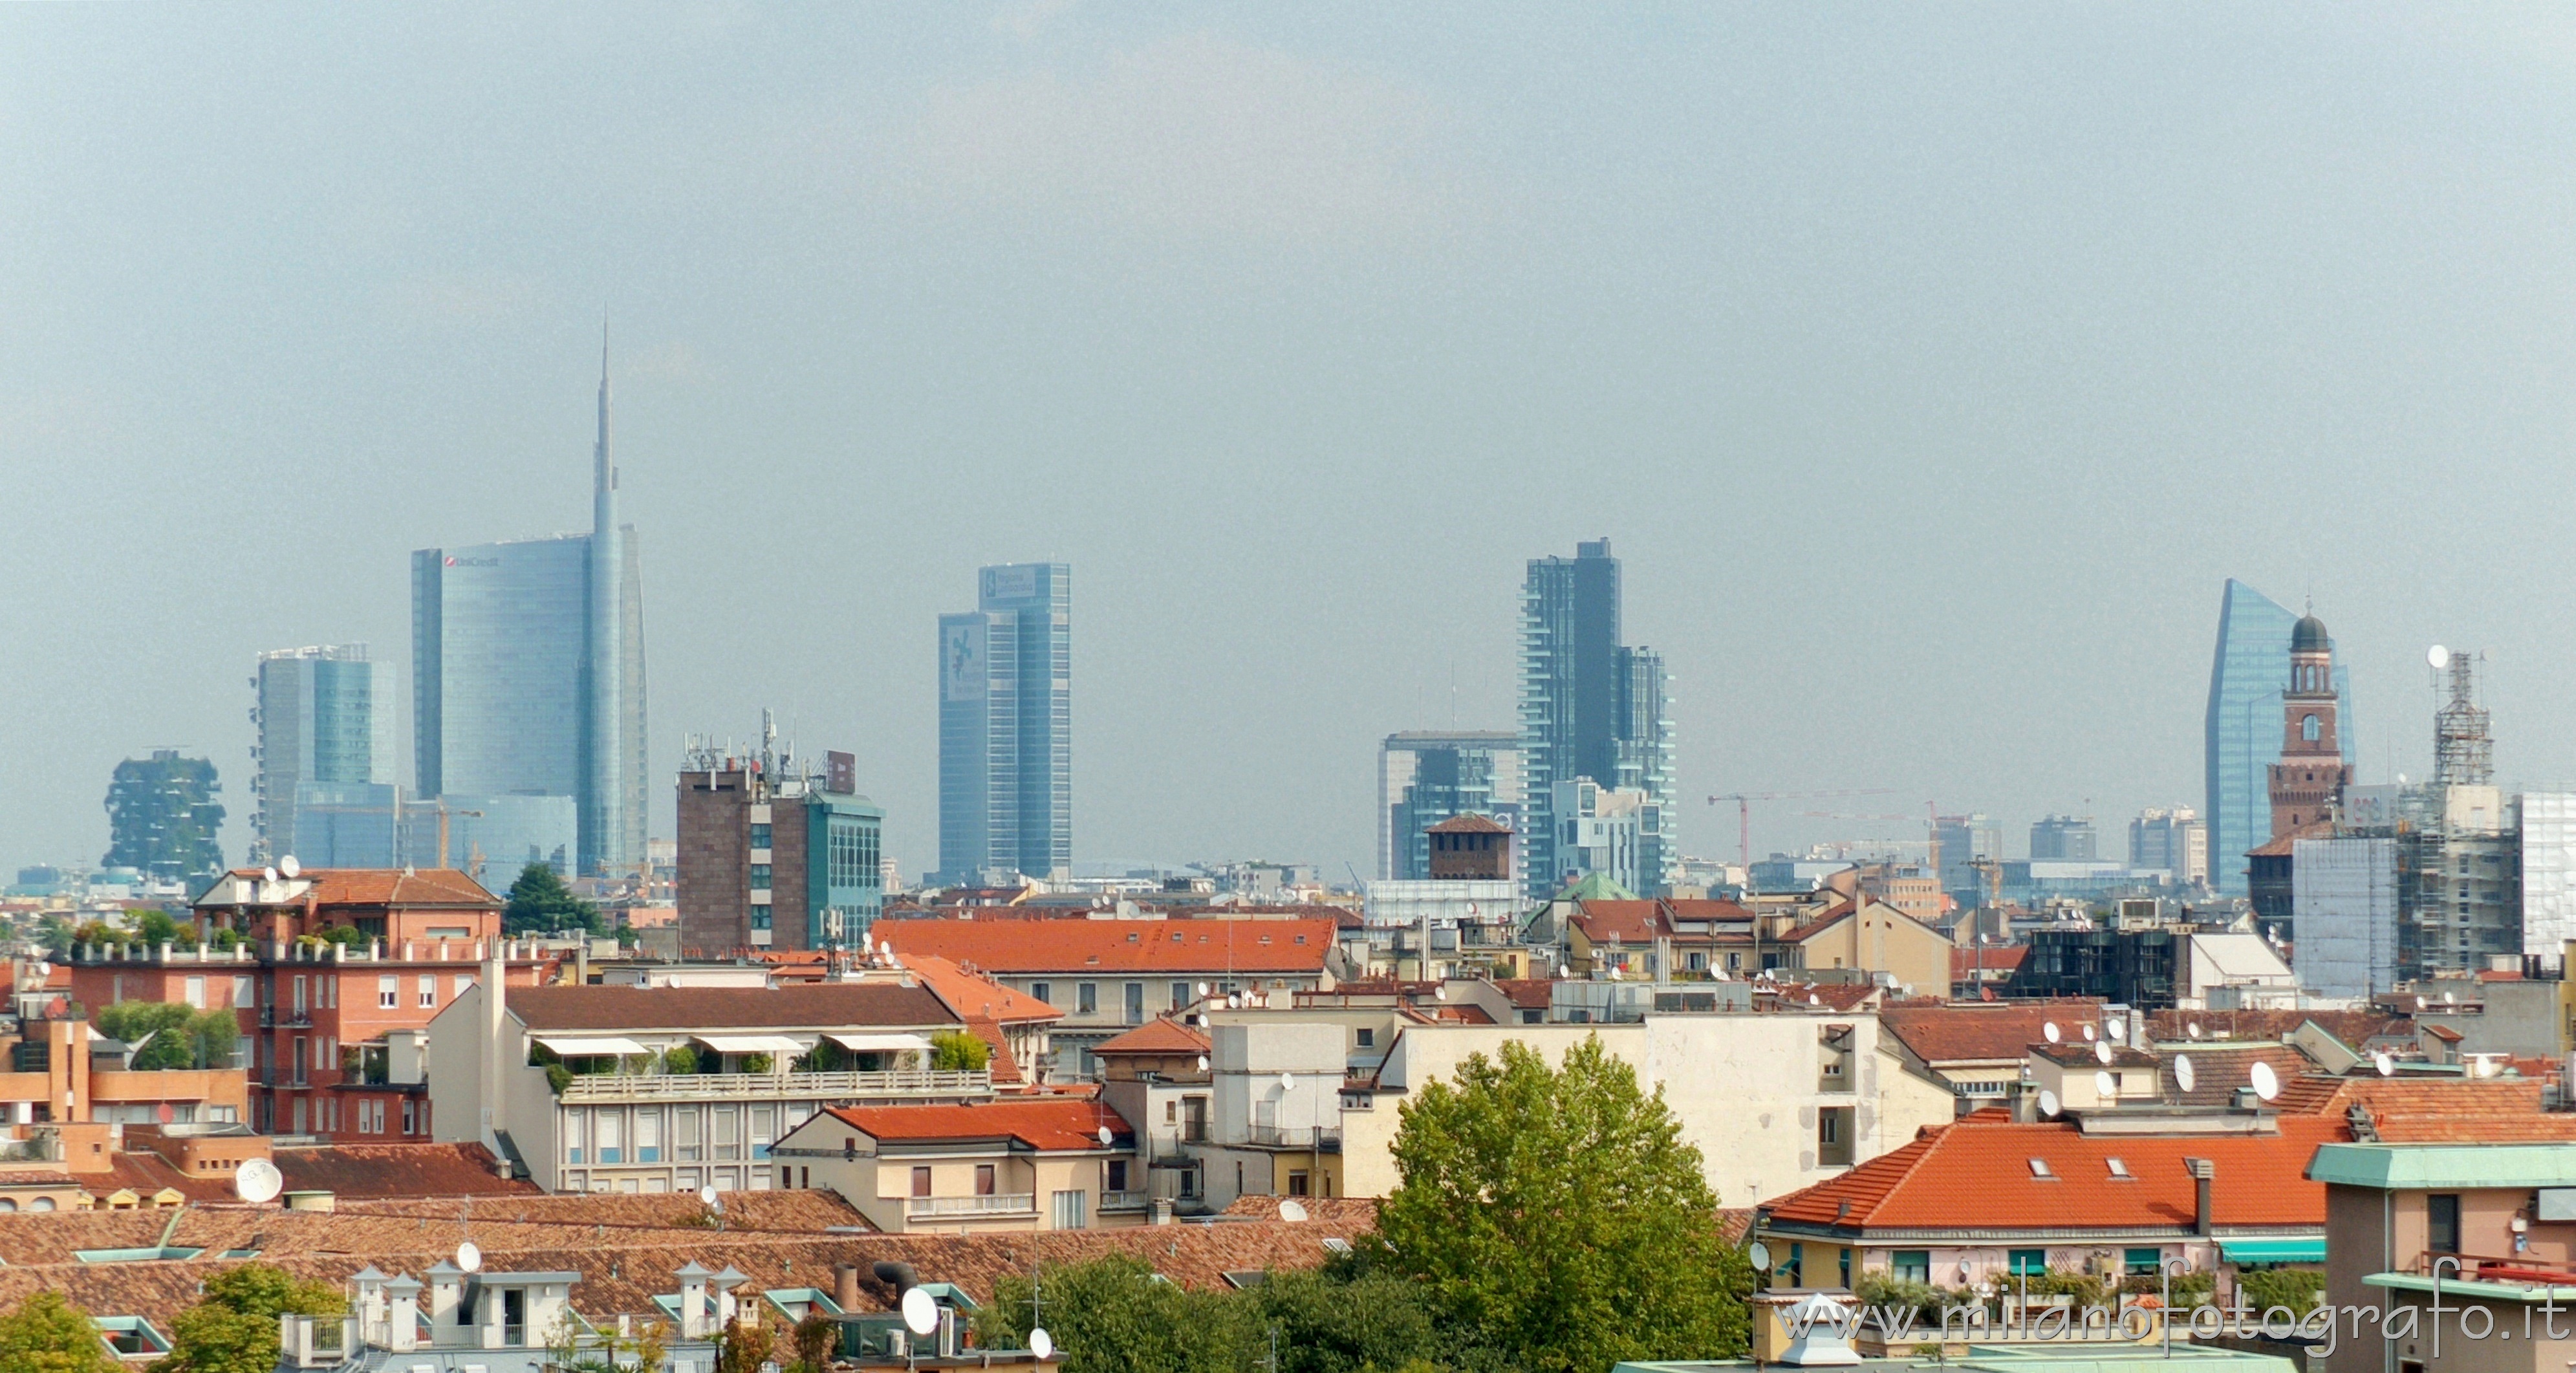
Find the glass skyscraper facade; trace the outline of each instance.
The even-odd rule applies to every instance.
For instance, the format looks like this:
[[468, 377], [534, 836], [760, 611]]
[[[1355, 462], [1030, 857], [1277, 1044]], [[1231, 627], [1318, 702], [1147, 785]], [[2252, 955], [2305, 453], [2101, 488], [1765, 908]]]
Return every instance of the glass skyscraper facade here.
[[1428, 827], [1454, 816], [1472, 812], [1495, 818], [1519, 830], [1523, 814], [1519, 735], [1511, 732], [1467, 731], [1413, 731], [1390, 735], [1382, 742], [1379, 768], [1378, 875], [1381, 880], [1421, 881], [1430, 879]]
[[[260, 654], [252, 684], [255, 694], [254, 812], [251, 862], [268, 864], [291, 854], [310, 867], [340, 866], [328, 821], [312, 834], [325, 842], [319, 851], [309, 846], [302, 814], [307, 806], [330, 806], [342, 789], [394, 782], [395, 718], [391, 667], [370, 661], [364, 645], [300, 647]], [[390, 845], [372, 848], [370, 865], [384, 861]]]
[[[1528, 814], [1524, 855], [1528, 889], [1533, 897], [1549, 897], [1571, 873], [1559, 852], [1569, 844], [1555, 812], [1558, 784], [1587, 779], [1602, 787], [1637, 791], [1666, 818], [1674, 814], [1668, 678], [1659, 653], [1620, 644], [1620, 566], [1605, 540], [1579, 543], [1575, 558], [1547, 557], [1529, 562], [1522, 600], [1520, 729]], [[1680, 854], [1669, 831], [1650, 836], [1635, 862], [1649, 889], [1670, 885]]]
[[1064, 563], [994, 565], [980, 570], [978, 609], [940, 617], [940, 882], [964, 885], [1011, 873], [1036, 878], [1070, 875], [1072, 847], [1070, 764], [1070, 568]]
[[[2247, 852], [2272, 839], [2268, 769], [2280, 760], [2283, 738], [2283, 693], [2290, 681], [2290, 640], [2299, 615], [2232, 577], [2225, 583], [2205, 723], [2206, 815], [2210, 888], [2223, 895], [2248, 895]], [[2354, 733], [2347, 673], [2338, 666], [2334, 681], [2341, 703], [2343, 753], [2348, 762]]]
[[[591, 534], [416, 551], [413, 563], [415, 786], [423, 797], [570, 797], [578, 822], [576, 866], [582, 874], [621, 873], [643, 862], [644, 853], [646, 741], [639, 542], [633, 528], [615, 524], [615, 471], [608, 460], [608, 387], [603, 367], [594, 479], [594, 528]], [[510, 840], [512, 851], [548, 842], [550, 821]], [[511, 806], [534, 815], [550, 808]]]

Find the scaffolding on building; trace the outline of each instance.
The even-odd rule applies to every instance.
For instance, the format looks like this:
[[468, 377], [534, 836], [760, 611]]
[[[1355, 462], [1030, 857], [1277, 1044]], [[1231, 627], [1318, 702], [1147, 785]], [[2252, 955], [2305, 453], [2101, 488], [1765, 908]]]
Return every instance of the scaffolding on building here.
[[2433, 656], [2448, 660], [2435, 665], [2448, 676], [2449, 700], [2436, 714], [2436, 747], [2434, 781], [2436, 787], [2456, 785], [2485, 786], [2493, 782], [2492, 740], [2489, 734], [2489, 712], [2476, 703], [2475, 658], [2468, 652], [2435, 649]]

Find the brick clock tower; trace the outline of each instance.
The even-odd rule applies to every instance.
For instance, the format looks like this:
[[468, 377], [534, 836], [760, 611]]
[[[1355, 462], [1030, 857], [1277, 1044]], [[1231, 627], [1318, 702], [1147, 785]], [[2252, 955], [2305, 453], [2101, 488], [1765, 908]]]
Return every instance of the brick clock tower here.
[[2310, 613], [2295, 623], [2290, 646], [2291, 679], [2284, 693], [2284, 737], [2280, 761], [2268, 769], [2273, 838], [2332, 817], [2353, 771], [2340, 754], [2337, 727], [2339, 701], [2334, 684], [2331, 642], [2323, 622]]

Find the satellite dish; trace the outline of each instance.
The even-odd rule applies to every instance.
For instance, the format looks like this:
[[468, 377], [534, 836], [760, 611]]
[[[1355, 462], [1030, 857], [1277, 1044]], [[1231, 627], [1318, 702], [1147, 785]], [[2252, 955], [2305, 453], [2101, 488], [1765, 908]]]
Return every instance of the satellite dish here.
[[1745, 1254], [1748, 1265], [1758, 1273], [1767, 1274], [1771, 1268], [1771, 1256], [1766, 1244], [1757, 1240], [1747, 1247]]
[[703, 1205], [713, 1208], [720, 1207], [719, 1195], [715, 1187], [711, 1185], [701, 1186], [698, 1195], [699, 1199]]
[[2043, 1089], [2039, 1094], [2037, 1103], [2039, 1112], [2043, 1117], [2052, 1119], [2058, 1116], [2060, 1109], [2060, 1102], [2054, 1091]]
[[1433, 988], [1433, 993], [1435, 1000], [1445, 1001], [1447, 996], [1445, 984]]
[[2444, 645], [2434, 644], [2427, 650], [2427, 658], [2429, 665], [2438, 670], [2449, 666], [2450, 652]]
[[1110, 1128], [1104, 1124], [1097, 1129], [1096, 1136], [1103, 1147], [1108, 1147], [1112, 1145], [1114, 1136]]
[[34, 971], [39, 978], [48, 978], [52, 970], [51, 964], [46, 961], [40, 961], [35, 964]]
[[2445, 1006], [2451, 1006], [2456, 1004], [2456, 994], [2445, 990], [2442, 1000]]
[[456, 1267], [466, 1273], [478, 1272], [484, 1259], [479, 1247], [469, 1239], [460, 1243], [455, 1253], [454, 1259]]
[[2173, 1068], [2175, 1080], [2182, 1092], [2189, 1093], [2196, 1089], [2196, 1069], [2187, 1055], [2177, 1055]]
[[1197, 1066], [1200, 1071], [1205, 1071], [1209, 1069], [1211, 1063], [1207, 1055], [1200, 1055], [1197, 1060]]
[[279, 871], [273, 866], [263, 868], [263, 882], [274, 885], [279, 879]]
[[1293, 1199], [1280, 1201], [1278, 1208], [1278, 1216], [1283, 1221], [1294, 1223], [1303, 1222], [1309, 1219], [1309, 1213], [1301, 1203]]
[[2097, 1032], [2094, 1026], [2090, 1024], [2080, 1026], [2081, 1037], [2087, 1042], [2094, 1042], [2097, 1038]]
[[262, 1158], [253, 1158], [244, 1161], [236, 1170], [234, 1185], [237, 1195], [242, 1201], [254, 1204], [264, 1204], [275, 1199], [281, 1193], [283, 1182], [282, 1174], [272, 1161]]
[[2268, 1063], [2258, 1061], [2253, 1064], [2249, 1075], [2251, 1084], [2259, 1099], [2268, 1102], [2277, 1097], [2280, 1087], [2278, 1076]]
[[2118, 1093], [2118, 1081], [2109, 1071], [2097, 1071], [2093, 1078], [2098, 1097], [2116, 1100]]
[[2115, 1041], [2125, 1040], [2127, 1027], [2124, 1021], [2114, 1020], [2107, 1023], [2105, 1031], [2107, 1037]]
[[2114, 1055], [2112, 1045], [2106, 1041], [2095, 1043], [2095, 1056], [2099, 1062], [2107, 1066], [2113, 1061]]
[[2043, 1022], [2042, 1034], [2046, 1042], [2053, 1044], [2060, 1042], [2061, 1038], [2061, 1032], [2054, 1021]]
[[1279, 1076], [1280, 1088], [1284, 1091], [1293, 1090], [1295, 1083], [1293, 1074], [1288, 1071], [1282, 1071]]
[[301, 870], [299, 861], [290, 854], [282, 857], [278, 865], [278, 871], [284, 878], [293, 879], [298, 877]]
[[1041, 1327], [1031, 1329], [1028, 1339], [1029, 1350], [1035, 1358], [1042, 1361], [1048, 1359], [1055, 1350], [1050, 1333]]
[[1211, 989], [1209, 983], [1202, 981], [1197, 984], [1196, 990], [1198, 996], [1203, 998], [1207, 996]]
[[1811, 991], [1807, 998], [1807, 1004], [1812, 1007], [1821, 1006], [1821, 1001], [1819, 995]]
[[2375, 1054], [2373, 1058], [2374, 1067], [2379, 1075], [2385, 1077], [2392, 1076], [2395, 1068], [2394, 1059], [2387, 1053], [2383, 1051]]
[[2188, 1037], [2196, 1041], [2202, 1037], [2202, 1026], [2196, 1021], [2188, 1023], [2186, 1028]]
[[913, 1287], [906, 1291], [901, 1300], [901, 1311], [906, 1327], [916, 1336], [929, 1336], [937, 1330], [939, 1322], [939, 1310], [937, 1302], [925, 1288]]
[[2427, 1000], [2423, 997], [2419, 995], [2414, 998], [2414, 1007], [2417, 1011], [2421, 1011], [2427, 1008]]

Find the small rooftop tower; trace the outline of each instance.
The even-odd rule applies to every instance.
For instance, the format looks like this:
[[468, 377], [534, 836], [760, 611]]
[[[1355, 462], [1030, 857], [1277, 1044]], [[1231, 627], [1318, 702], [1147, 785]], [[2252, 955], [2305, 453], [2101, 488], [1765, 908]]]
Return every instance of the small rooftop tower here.
[[2436, 646], [2429, 655], [2435, 668], [2447, 676], [2448, 701], [2436, 714], [2436, 747], [2434, 780], [2435, 786], [2492, 785], [2492, 741], [2489, 732], [2489, 712], [2476, 703], [2475, 660], [2469, 652], [2448, 650]]

